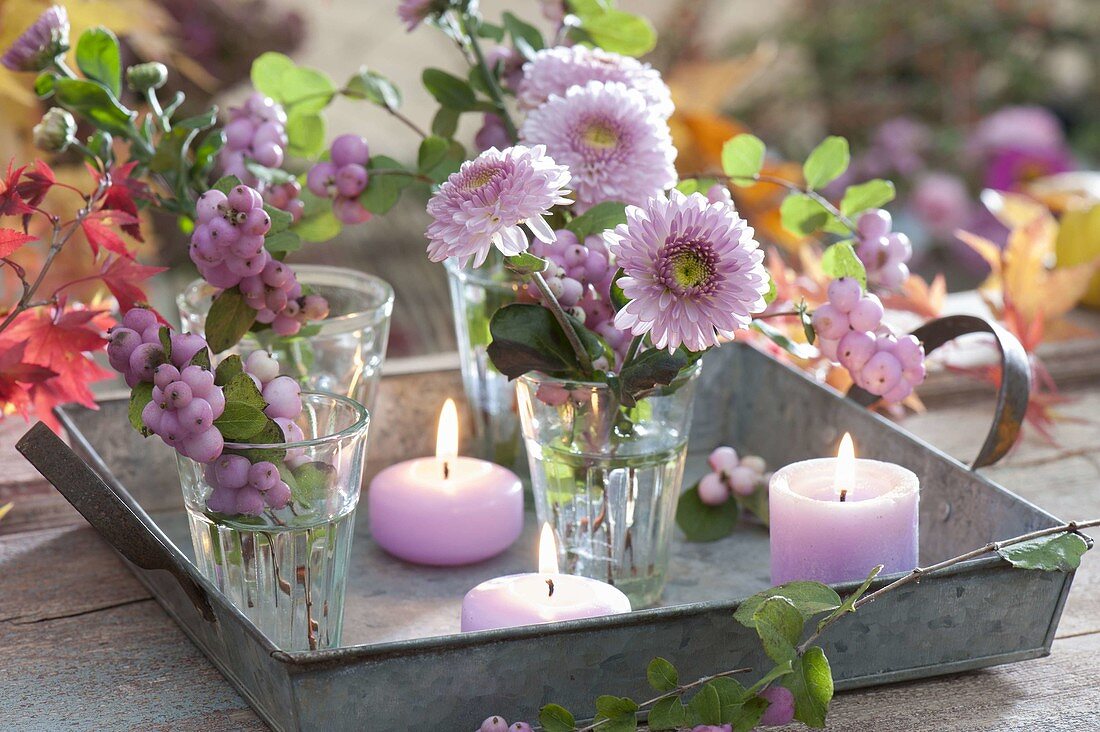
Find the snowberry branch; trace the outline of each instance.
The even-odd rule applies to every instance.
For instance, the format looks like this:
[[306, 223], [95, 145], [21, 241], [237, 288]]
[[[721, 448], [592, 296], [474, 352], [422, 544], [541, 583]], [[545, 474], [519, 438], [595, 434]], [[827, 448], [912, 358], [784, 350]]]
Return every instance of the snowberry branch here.
[[559, 323], [565, 335], [576, 355], [582, 371], [587, 376], [592, 374], [592, 364], [591, 359], [576, 330], [559, 302], [550, 289], [545, 279], [540, 272], [533, 272], [532, 277], [537, 287], [544, 298], [544, 302]]

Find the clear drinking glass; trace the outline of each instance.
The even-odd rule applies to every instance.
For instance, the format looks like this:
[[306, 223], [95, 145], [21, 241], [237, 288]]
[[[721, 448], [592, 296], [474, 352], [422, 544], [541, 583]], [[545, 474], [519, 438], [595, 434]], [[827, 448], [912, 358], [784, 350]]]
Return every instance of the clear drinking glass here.
[[525, 475], [527, 466], [523, 455], [519, 421], [516, 409], [514, 384], [493, 366], [487, 354], [487, 348], [491, 340], [489, 325], [490, 318], [497, 309], [514, 302], [521, 282], [495, 258], [479, 269], [462, 269], [453, 259], [446, 262], [462, 375], [467, 399], [473, 413], [477, 455]]
[[515, 382], [538, 519], [554, 527], [562, 572], [603, 580], [623, 590], [635, 608], [655, 605], [665, 584], [675, 509], [680, 494], [696, 381], [700, 368], [698, 364], [668, 386], [654, 389], [630, 408], [620, 404], [607, 384], [568, 381], [537, 374], [522, 376]]
[[[303, 329], [302, 334], [282, 338], [269, 329], [259, 332], [249, 332], [236, 347], [218, 355], [223, 357], [233, 352], [244, 357], [256, 350], [268, 350], [279, 361], [281, 373], [295, 377], [304, 389], [328, 392], [348, 396], [372, 410], [386, 353], [394, 296], [392, 287], [380, 278], [347, 268], [319, 265], [294, 265], [295, 273], [300, 283], [329, 300], [330, 317]], [[204, 335], [205, 320], [217, 289], [200, 279], [191, 283], [177, 298], [183, 330]]]
[[252, 462], [273, 461], [291, 489], [291, 501], [282, 509], [265, 508], [261, 516], [216, 513], [207, 506], [217, 462], [207, 466], [177, 454], [177, 462], [198, 568], [277, 646], [286, 650], [315, 650], [338, 646], [341, 635], [347, 572], [362, 478], [369, 418], [366, 408], [352, 399], [330, 394], [302, 392], [303, 411], [296, 421], [305, 435], [301, 442], [260, 445], [226, 443], [223, 455], [242, 455]]

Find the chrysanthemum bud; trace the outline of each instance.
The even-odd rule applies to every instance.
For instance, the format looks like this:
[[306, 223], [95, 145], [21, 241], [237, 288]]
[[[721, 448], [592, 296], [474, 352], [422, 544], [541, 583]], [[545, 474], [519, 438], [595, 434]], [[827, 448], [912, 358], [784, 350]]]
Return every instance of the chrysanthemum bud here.
[[13, 71], [40, 71], [46, 69], [69, 49], [69, 21], [64, 7], [55, 5], [44, 11], [32, 25], [23, 32], [0, 58], [0, 64]]
[[152, 89], [157, 89], [163, 86], [167, 81], [168, 73], [166, 66], [158, 62], [148, 62], [129, 67], [126, 72], [127, 82], [131, 89], [139, 93]]
[[74, 117], [67, 111], [58, 107], [53, 107], [47, 111], [41, 120], [33, 129], [33, 139], [35, 146], [46, 152], [59, 153], [65, 151], [73, 141], [77, 126]]

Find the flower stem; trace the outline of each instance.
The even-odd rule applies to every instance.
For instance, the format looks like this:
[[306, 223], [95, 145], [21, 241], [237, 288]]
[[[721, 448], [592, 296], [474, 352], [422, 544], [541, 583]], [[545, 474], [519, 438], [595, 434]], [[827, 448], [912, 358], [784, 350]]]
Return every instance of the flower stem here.
[[557, 299], [549, 288], [541, 272], [534, 272], [532, 277], [544, 299], [544, 304], [551, 312], [559, 323], [565, 335], [576, 355], [582, 371], [586, 377], [592, 375], [592, 363], [589, 355], [572, 323]]
[[468, 14], [463, 13], [459, 15], [460, 27], [472, 51], [477, 67], [480, 71], [498, 115], [501, 119], [510, 138], [514, 142], [518, 142], [518, 131], [507, 109], [501, 89], [493, 72], [489, 67], [476, 34], [470, 31]]
[[722, 173], [703, 173], [686, 177], [691, 178], [712, 178], [735, 182], [742, 182], [750, 180], [760, 183], [767, 183], [780, 186], [792, 192], [803, 194], [812, 199], [827, 212], [851, 231], [855, 232], [856, 228], [855, 223], [844, 214], [826, 198], [813, 189], [799, 185], [794, 182], [781, 177], [757, 173], [752, 176], [729, 176]]

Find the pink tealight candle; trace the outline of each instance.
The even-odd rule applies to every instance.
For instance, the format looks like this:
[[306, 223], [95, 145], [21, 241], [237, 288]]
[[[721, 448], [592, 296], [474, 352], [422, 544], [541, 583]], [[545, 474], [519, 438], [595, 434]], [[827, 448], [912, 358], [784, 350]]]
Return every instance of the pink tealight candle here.
[[368, 493], [369, 520], [373, 540], [390, 554], [413, 563], [441, 566], [463, 565], [485, 560], [506, 550], [521, 534], [523, 526], [523, 490], [519, 477], [504, 468], [483, 460], [458, 456], [458, 419], [454, 402], [448, 398], [441, 412], [437, 440], [436, 457], [412, 460], [393, 465], [377, 474], [371, 482]]
[[621, 591], [610, 585], [593, 579], [559, 573], [553, 533], [548, 524], [544, 524], [540, 541], [539, 572], [506, 576], [486, 581], [468, 592], [462, 603], [461, 628], [463, 632], [504, 628], [624, 613], [632, 611], [629, 600]]
[[913, 472], [894, 464], [864, 459], [856, 460], [850, 436], [845, 434], [837, 457], [804, 461], [787, 466], [775, 472], [769, 484], [769, 507], [772, 584], [780, 584], [796, 580], [811, 580], [829, 584], [864, 579], [876, 565], [885, 565], [882, 574], [911, 571], [918, 562], [919, 480]]

